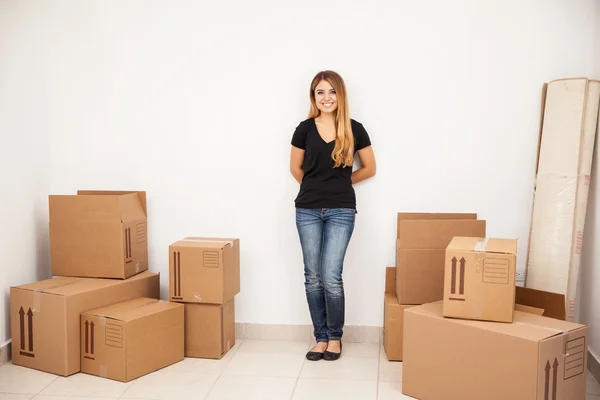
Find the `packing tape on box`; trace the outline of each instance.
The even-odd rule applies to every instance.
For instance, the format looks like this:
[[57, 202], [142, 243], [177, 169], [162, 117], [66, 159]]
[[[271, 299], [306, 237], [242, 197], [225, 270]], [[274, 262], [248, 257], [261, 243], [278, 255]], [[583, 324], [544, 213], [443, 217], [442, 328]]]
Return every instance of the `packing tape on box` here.
[[103, 365], [102, 364], [99, 368], [99, 376], [103, 378], [107, 378], [108, 377], [107, 370], [107, 366]]
[[135, 268], [136, 274], [140, 272], [140, 264], [138, 263], [136, 263]]
[[234, 241], [219, 240], [203, 239], [184, 239], [180, 241], [187, 242], [207, 243], [221, 243], [225, 242], [226, 243], [233, 248], [234, 246]]
[[193, 295], [194, 299], [199, 300], [197, 301], [202, 302], [202, 297], [198, 294], [200, 293], [194, 292]]
[[486, 248], [489, 238], [485, 238], [484, 240], [481, 240], [476, 243], [474, 249], [475, 252], [485, 252], [486, 250]]
[[99, 325], [101, 329], [105, 329], [106, 321], [106, 317], [100, 316], [99, 319]]
[[557, 334], [553, 336], [558, 336], [558, 335], [562, 336], [563, 340], [562, 349], [562, 357], [568, 357], [569, 355], [567, 351], [567, 344], [569, 340], [569, 332], [561, 329], [553, 328], [536, 324], [528, 323], [517, 321], [515, 321], [515, 324], [518, 325], [532, 327], [550, 331]]
[[41, 312], [41, 290], [43, 289], [38, 289], [34, 291], [33, 292], [33, 312]]

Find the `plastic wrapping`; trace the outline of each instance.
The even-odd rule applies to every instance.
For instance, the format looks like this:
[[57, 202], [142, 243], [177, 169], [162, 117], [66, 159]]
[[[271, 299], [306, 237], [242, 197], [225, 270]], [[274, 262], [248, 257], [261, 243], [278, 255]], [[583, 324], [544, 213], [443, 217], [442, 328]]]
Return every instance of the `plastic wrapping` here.
[[583, 237], [595, 136], [598, 123], [598, 109], [600, 98], [600, 82], [581, 78], [554, 81], [548, 84], [545, 98], [544, 111], [530, 238], [526, 280], [526, 287], [563, 294], [566, 298], [567, 320], [573, 320], [576, 306], [575, 301], [579, 276], [581, 248]]

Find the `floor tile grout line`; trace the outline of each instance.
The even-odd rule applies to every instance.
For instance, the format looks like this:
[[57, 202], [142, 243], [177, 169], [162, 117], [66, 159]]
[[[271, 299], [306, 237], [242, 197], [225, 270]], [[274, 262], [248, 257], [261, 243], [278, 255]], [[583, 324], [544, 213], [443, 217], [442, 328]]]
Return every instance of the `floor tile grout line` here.
[[376, 391], [376, 395], [375, 399], [377, 400], [379, 399], [380, 375], [381, 363], [381, 359], [382, 345], [378, 343], [378, 352], [377, 371]]
[[[294, 396], [295, 391], [298, 385], [299, 380], [303, 370], [304, 366], [307, 360], [304, 356], [304, 361], [303, 359], [302, 365], [298, 374], [297, 378], [290, 396], [290, 400], [292, 400]], [[309, 349], [312, 342], [311, 339], [309, 339], [308, 346], [307, 346]], [[307, 351], [309, 350], [308, 348]]]
[[238, 346], [232, 353], [229, 360], [226, 364], [220, 371], [217, 378], [208, 391], [204, 397], [204, 400], [208, 398], [210, 394], [220, 380], [234, 358], [239, 352], [239, 351], [242, 347], [244, 343], [244, 339], [240, 339], [240, 343]]

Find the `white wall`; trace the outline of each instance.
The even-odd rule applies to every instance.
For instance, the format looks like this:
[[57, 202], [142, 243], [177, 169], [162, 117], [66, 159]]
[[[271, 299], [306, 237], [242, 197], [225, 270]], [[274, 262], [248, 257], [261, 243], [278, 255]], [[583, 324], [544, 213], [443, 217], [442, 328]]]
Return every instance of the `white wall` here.
[[[589, 350], [600, 363], [600, 289], [600, 234], [600, 181], [599, 176], [600, 172], [598, 158], [600, 154], [600, 138], [597, 134], [595, 145], [595, 151], [591, 175], [591, 180], [583, 242], [579, 291], [579, 321], [589, 325]], [[600, 6], [596, 6], [595, 19], [596, 17], [594, 72], [592, 76], [595, 79], [600, 79]]]
[[[299, 188], [287, 170], [292, 131], [308, 112], [308, 84], [319, 69], [335, 69], [345, 77], [349, 92], [352, 117], [362, 122], [370, 133], [378, 162], [378, 176], [356, 187], [359, 212], [345, 267], [348, 324], [381, 325], [385, 267], [394, 264], [395, 214], [399, 211], [475, 211], [488, 221], [488, 236], [519, 238], [519, 267], [523, 267], [529, 229], [541, 86], [544, 81], [567, 76], [589, 76], [593, 69], [594, 0], [544, 1], [386, 1], [359, 5], [311, 0], [293, 3], [265, 0], [255, 2], [231, 1], [218, 3], [137, 1], [123, 3], [52, 1], [33, 4], [14, 1], [4, 4], [10, 23], [2, 40], [26, 35], [31, 41], [28, 52], [13, 43], [3, 55], [14, 65], [28, 65], [38, 76], [35, 102], [17, 108], [32, 118], [42, 113], [46, 119], [39, 125], [48, 142], [47, 191], [53, 193], [72, 193], [79, 188], [144, 189], [148, 191], [150, 270], [162, 272], [162, 297], [167, 298], [168, 244], [186, 235], [234, 236], [242, 239], [242, 291], [235, 299], [238, 322], [298, 324], [310, 323], [304, 296], [302, 259], [294, 219], [293, 201]], [[23, 98], [18, 85], [11, 85], [4, 98]], [[13, 71], [22, 82], [28, 78], [26, 69]], [[28, 137], [39, 133], [27, 128]], [[32, 262], [20, 266], [33, 269]], [[34, 17], [43, 12], [43, 21]]]
[[51, 94], [46, 88], [48, 78], [43, 67], [45, 59], [39, 37], [39, 24], [43, 23], [43, 14], [31, 7], [21, 7], [14, 3], [0, 2], [0, 291], [0, 347], [10, 338], [9, 301], [10, 286], [17, 285], [49, 277], [47, 211], [49, 122], [48, 105]]

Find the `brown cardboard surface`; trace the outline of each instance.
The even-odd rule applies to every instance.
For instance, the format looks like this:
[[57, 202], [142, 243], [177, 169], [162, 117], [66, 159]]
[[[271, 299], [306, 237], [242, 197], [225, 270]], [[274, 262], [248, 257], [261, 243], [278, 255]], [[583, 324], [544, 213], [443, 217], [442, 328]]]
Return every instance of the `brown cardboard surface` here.
[[515, 305], [516, 255], [516, 240], [509, 239], [477, 238], [455, 237], [447, 247], [445, 258], [444, 295], [443, 315], [447, 317], [461, 318], [503, 322], [512, 322]]
[[396, 253], [396, 296], [400, 304], [407, 305], [417, 305], [441, 300], [443, 299], [444, 283], [445, 250], [429, 250], [431, 249], [407, 250], [397, 248]]
[[221, 304], [229, 302], [240, 290], [240, 239], [189, 237], [169, 245], [169, 280], [170, 300], [175, 301], [192, 303]]
[[386, 292], [384, 295], [384, 316], [383, 343], [386, 356], [389, 361], [401, 361], [403, 357], [403, 330], [404, 310], [413, 306], [410, 305], [400, 305], [395, 294], [396, 271], [396, 267], [386, 267]]
[[125, 279], [148, 269], [146, 197], [144, 192], [79, 191], [77, 195], [49, 195], [49, 213], [50, 247], [52, 272], [53, 276], [63, 276]]
[[433, 213], [411, 212], [400, 212], [397, 216], [397, 238], [400, 238], [400, 222], [407, 220], [477, 220], [477, 213]]
[[[404, 343], [404, 356], [402, 382], [402, 393], [420, 399], [463, 400], [468, 399], [505, 400], [549, 400], [556, 399], [585, 400], [585, 391], [587, 362], [585, 355], [588, 331], [586, 326], [516, 311], [513, 323], [502, 323], [446, 318], [442, 316], [442, 302], [435, 302], [405, 310]], [[435, 385], [430, 384], [433, 375], [436, 381]]]
[[226, 304], [222, 305], [185, 303], [185, 357], [220, 359], [235, 345], [235, 305], [233, 299]]
[[399, 222], [398, 231], [398, 248], [403, 249], [445, 249], [455, 236], [463, 236], [486, 237], [486, 220], [403, 220]]
[[544, 312], [544, 310], [539, 308], [532, 307], [519, 304], [515, 304], [515, 310], [532, 314], [542, 316]]
[[543, 315], [547, 317], [562, 320], [566, 320], [565, 295], [554, 293], [533, 289], [516, 286], [516, 302], [520, 304], [543, 309], [544, 311]]
[[14, 364], [60, 375], [67, 376], [80, 371], [80, 314], [88, 310], [139, 297], [159, 298], [159, 274], [147, 271], [125, 280], [61, 277], [10, 288], [12, 355]]
[[81, 313], [80, 335], [81, 339], [81, 368], [82, 372], [110, 379], [127, 382], [184, 359], [184, 305], [150, 298], [141, 297], [134, 299]]

